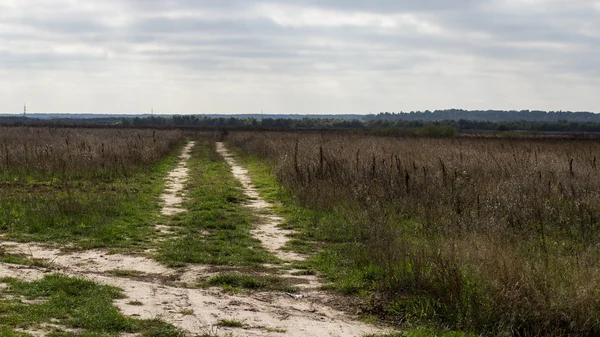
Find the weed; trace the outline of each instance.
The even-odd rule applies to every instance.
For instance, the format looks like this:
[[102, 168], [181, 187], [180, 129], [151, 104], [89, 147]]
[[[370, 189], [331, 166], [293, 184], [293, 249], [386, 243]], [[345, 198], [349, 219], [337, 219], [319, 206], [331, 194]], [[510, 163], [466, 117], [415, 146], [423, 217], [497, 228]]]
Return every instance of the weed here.
[[267, 328], [267, 332], [272, 333], [286, 333], [287, 331], [286, 329], [278, 328]]
[[297, 292], [297, 288], [291, 285], [285, 279], [273, 276], [252, 275], [247, 275], [236, 273], [227, 273], [223, 274], [219, 274], [210, 278], [205, 284], [208, 286], [219, 286], [229, 290], [238, 290], [242, 289], [249, 290], [266, 290], [290, 292]]
[[185, 315], [192, 315], [194, 314], [194, 310], [192, 309], [181, 309], [179, 312], [180, 314]]
[[15, 264], [29, 266], [44, 268], [49, 268], [53, 265], [41, 259], [32, 259], [22, 255], [17, 255], [5, 253], [2, 247], [0, 247], [0, 262], [11, 264]]
[[121, 277], [125, 277], [130, 278], [139, 277], [142, 273], [138, 271], [132, 270], [125, 270], [119, 269], [116, 269], [108, 271], [108, 273], [114, 276]]
[[600, 240], [600, 182], [596, 154], [600, 151], [599, 143], [586, 140], [454, 138], [387, 138], [342, 134], [315, 134], [231, 132], [227, 139], [239, 148], [238, 153], [264, 198], [279, 205], [276, 210], [286, 219], [285, 227], [298, 231], [288, 248], [303, 252], [317, 252], [307, 264], [325, 273], [333, 288], [348, 294], [373, 295], [367, 306], [373, 313], [400, 321], [433, 322], [458, 330], [477, 331], [492, 335], [570, 335], [593, 336], [600, 333], [600, 305], [596, 298], [599, 274], [594, 267], [600, 261], [596, 243]]
[[369, 335], [363, 337], [478, 337], [478, 335], [468, 333], [452, 331], [447, 331], [439, 330], [428, 328], [415, 328], [406, 331], [383, 335]]
[[231, 319], [233, 320], [224, 319], [226, 320], [221, 320], [218, 322], [218, 326], [225, 327], [238, 328], [242, 328], [244, 327], [244, 323], [241, 321]]

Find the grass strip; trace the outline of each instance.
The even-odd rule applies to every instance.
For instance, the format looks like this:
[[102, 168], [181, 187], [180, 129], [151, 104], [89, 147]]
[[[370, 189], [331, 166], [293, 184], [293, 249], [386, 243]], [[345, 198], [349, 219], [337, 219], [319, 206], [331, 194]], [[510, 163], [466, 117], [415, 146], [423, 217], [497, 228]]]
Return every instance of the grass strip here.
[[298, 288], [292, 285], [286, 279], [274, 276], [256, 275], [248, 275], [237, 273], [224, 273], [213, 276], [205, 282], [205, 285], [210, 286], [219, 286], [226, 290], [234, 291], [245, 290], [279, 291], [294, 293], [298, 291]]
[[187, 201], [183, 205], [188, 211], [175, 217], [170, 224], [176, 231], [172, 239], [165, 241], [159, 250], [157, 259], [170, 266], [180, 266], [190, 263], [241, 266], [249, 266], [267, 263], [277, 263], [278, 259], [263, 248], [259, 240], [252, 237], [250, 232], [256, 220], [251, 211], [243, 206], [247, 198], [243, 193], [241, 185], [230, 172], [230, 168], [216, 151], [214, 142], [202, 139], [192, 150], [192, 157], [188, 163], [190, 173], [188, 181]]

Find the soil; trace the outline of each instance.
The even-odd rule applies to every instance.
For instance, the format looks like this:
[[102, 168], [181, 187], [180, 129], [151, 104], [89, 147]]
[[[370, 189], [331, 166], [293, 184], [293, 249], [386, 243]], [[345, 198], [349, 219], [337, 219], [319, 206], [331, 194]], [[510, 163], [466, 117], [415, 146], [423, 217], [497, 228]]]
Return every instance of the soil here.
[[161, 196], [163, 203], [163, 207], [161, 213], [164, 215], [174, 215], [186, 211], [181, 206], [183, 199], [182, 195], [189, 172], [187, 166], [187, 162], [191, 156], [191, 151], [196, 142], [189, 142], [184, 148], [179, 157], [179, 161], [177, 166], [174, 170], [170, 171], [166, 179], [166, 186], [165, 191]]

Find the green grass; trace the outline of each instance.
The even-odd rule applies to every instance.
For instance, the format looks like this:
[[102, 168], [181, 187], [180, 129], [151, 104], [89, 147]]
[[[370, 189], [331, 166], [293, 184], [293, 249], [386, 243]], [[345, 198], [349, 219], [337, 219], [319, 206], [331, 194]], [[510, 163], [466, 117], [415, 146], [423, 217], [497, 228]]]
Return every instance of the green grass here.
[[244, 323], [240, 321], [236, 320], [230, 320], [224, 319], [226, 320], [220, 320], [217, 324], [218, 326], [225, 327], [238, 328], [242, 328], [244, 327]]
[[138, 333], [142, 336], [186, 337], [184, 333], [170, 325], [158, 320], [142, 320], [125, 317], [113, 304], [114, 300], [124, 297], [121, 290], [114, 287], [102, 286], [86, 280], [66, 277], [61, 275], [47, 275], [42, 280], [31, 282], [26, 282], [11, 278], [0, 279], [0, 283], [6, 283], [8, 287], [0, 292], [0, 332], [5, 332], [1, 336], [22, 336], [14, 333], [15, 329], [35, 329], [44, 323], [50, 323], [72, 329], [82, 329], [86, 333], [80, 334], [61, 332], [56, 332], [49, 335], [55, 337], [80, 336], [97, 336], [116, 337], [124, 333]]
[[0, 325], [0, 336], [7, 337], [32, 337], [32, 335], [26, 333], [18, 332], [10, 328], [6, 327], [4, 327]]
[[247, 275], [236, 273], [223, 273], [212, 277], [203, 284], [207, 286], [219, 286], [227, 290], [237, 291], [242, 289], [247, 290], [268, 290], [272, 291], [297, 292], [298, 288], [290, 284], [290, 282], [283, 278], [273, 276], [255, 275]]
[[51, 267], [51, 264], [43, 260], [39, 259], [31, 259], [25, 256], [19, 255], [9, 254], [5, 253], [0, 246], [0, 262], [9, 264], [13, 264], [36, 267], [47, 268]]
[[453, 331], [444, 331], [428, 328], [414, 328], [406, 331], [383, 335], [368, 335], [363, 337], [478, 337], [479, 335], [468, 333]]
[[0, 190], [0, 234], [4, 234], [6, 239], [23, 242], [31, 241], [48, 243], [71, 244], [81, 248], [96, 248], [103, 247], [130, 248], [141, 247], [148, 242], [154, 231], [152, 226], [159, 216], [160, 206], [158, 196], [162, 193], [167, 172], [175, 166], [179, 147], [168, 156], [154, 165], [121, 175], [109, 180], [104, 179], [66, 180], [56, 183], [52, 180], [39, 181], [29, 177], [21, 177], [16, 181], [7, 182]]
[[114, 276], [132, 278], [142, 276], [140, 275], [144, 274], [138, 271], [132, 270], [115, 269], [113, 270], [108, 271], [108, 273]]
[[188, 163], [190, 171], [188, 183], [188, 199], [184, 205], [189, 211], [175, 218], [171, 224], [176, 231], [174, 238], [165, 242], [159, 250], [157, 259], [170, 266], [180, 266], [190, 263], [197, 263], [219, 265], [246, 266], [267, 263], [277, 263], [278, 259], [264, 249], [258, 241], [249, 234], [255, 220], [250, 210], [242, 205], [247, 200], [241, 189], [240, 183], [233, 177], [229, 167], [216, 152], [214, 142], [200, 141], [192, 151], [192, 157]]
[[282, 334], [287, 332], [287, 330], [286, 329], [278, 328], [267, 328], [267, 332], [272, 333], [282, 333]]
[[179, 312], [180, 314], [185, 315], [192, 315], [194, 314], [194, 310], [192, 309], [181, 309]]

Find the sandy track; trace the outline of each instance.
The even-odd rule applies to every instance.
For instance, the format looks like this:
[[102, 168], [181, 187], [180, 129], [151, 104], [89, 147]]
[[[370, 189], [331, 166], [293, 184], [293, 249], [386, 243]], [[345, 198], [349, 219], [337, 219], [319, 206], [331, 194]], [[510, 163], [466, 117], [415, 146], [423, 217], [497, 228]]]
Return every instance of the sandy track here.
[[[52, 267], [44, 268], [0, 263], [0, 277], [13, 277], [29, 281], [40, 279], [46, 274], [59, 273], [69, 276], [83, 278], [122, 288], [127, 298], [114, 302], [125, 315], [145, 319], [160, 318], [193, 334], [214, 333], [216, 324], [223, 319], [233, 319], [244, 322], [244, 328], [218, 328], [218, 335], [231, 333], [235, 336], [273, 336], [277, 335], [298, 337], [321, 336], [358, 336], [381, 332], [378, 328], [365, 324], [346, 314], [327, 305], [333, 298], [326, 293], [318, 290], [320, 284], [315, 276], [293, 276], [288, 273], [285, 277], [301, 279], [305, 284], [300, 285], [302, 290], [301, 299], [295, 299], [282, 292], [259, 292], [232, 294], [217, 288], [201, 289], [195, 287], [198, 281], [206, 279], [214, 274], [210, 266], [192, 265], [179, 269], [168, 268], [145, 256], [110, 254], [105, 250], [73, 251], [33, 244], [1, 242], [0, 247], [8, 253], [24, 255], [36, 259], [42, 259], [51, 263]], [[175, 214], [186, 211], [181, 208], [182, 194], [188, 173], [186, 164], [194, 144], [190, 142], [184, 149], [176, 169], [169, 173], [166, 191], [162, 198], [165, 207], [163, 214]], [[278, 250], [287, 242], [286, 232], [277, 228], [283, 219], [271, 214], [261, 216], [263, 220], [252, 233], [271, 251], [284, 261], [302, 260], [302, 256]], [[231, 166], [235, 176], [243, 183], [245, 193], [253, 199], [248, 206], [262, 212], [269, 211], [271, 206], [262, 199], [252, 184], [246, 170], [237, 165], [222, 143], [218, 143], [219, 151]], [[114, 276], [114, 270], [126, 271], [136, 276], [122, 277]], [[36, 336], [46, 336], [43, 328], [32, 332]], [[156, 228], [166, 235], [172, 234], [168, 229]], [[273, 329], [286, 332], [275, 333]]]
[[[190, 281], [189, 271], [197, 273], [195, 280], [207, 277], [201, 269], [192, 267], [188, 269], [172, 269], [164, 267], [148, 258], [115, 254], [109, 256], [103, 250], [96, 250], [72, 253], [33, 244], [9, 243], [1, 243], [6, 252], [27, 255], [33, 258], [52, 261], [52, 268], [43, 268], [0, 263], [0, 277], [13, 277], [29, 281], [40, 279], [46, 274], [59, 273], [69, 276], [85, 278], [103, 284], [116, 286], [124, 290], [126, 298], [114, 302], [125, 315], [145, 319], [160, 318], [192, 333], [199, 334], [209, 331], [222, 319], [233, 319], [244, 322], [244, 329], [220, 328], [221, 333], [232, 332], [236, 336], [274, 336], [267, 329], [281, 329], [286, 330], [285, 336], [357, 336], [377, 332], [376, 328], [353, 320], [344, 313], [323, 304], [329, 297], [316, 291], [308, 291], [301, 300], [296, 300], [281, 292], [258, 292], [243, 294], [229, 294], [217, 288], [205, 289], [189, 288], [195, 284], [183, 282]], [[117, 277], [110, 274], [113, 269], [139, 272], [140, 278]], [[36, 335], [43, 336], [43, 331], [36, 331]], [[132, 306], [131, 301], [142, 302]]]
[[189, 142], [183, 149], [179, 157], [179, 161], [177, 166], [174, 170], [170, 171], [166, 179], [165, 188], [165, 192], [161, 195], [161, 199], [163, 202], [163, 207], [161, 211], [162, 215], [174, 215], [186, 211], [181, 206], [183, 199], [182, 193], [184, 189], [185, 183], [189, 174], [189, 170], [187, 166], [187, 162], [191, 157], [191, 151], [196, 142]]
[[251, 200], [247, 205], [256, 210], [261, 220], [256, 229], [252, 231], [252, 235], [261, 241], [262, 245], [275, 255], [285, 262], [296, 261], [301, 261], [305, 258], [293, 252], [288, 252], [280, 250], [287, 243], [288, 239], [287, 235], [293, 232], [279, 228], [277, 227], [282, 224], [283, 219], [272, 212], [273, 205], [261, 198], [258, 191], [253, 185], [247, 169], [239, 165], [227, 148], [224, 143], [219, 142], [216, 145], [218, 152], [230, 166], [234, 176], [242, 185], [245, 193]]

